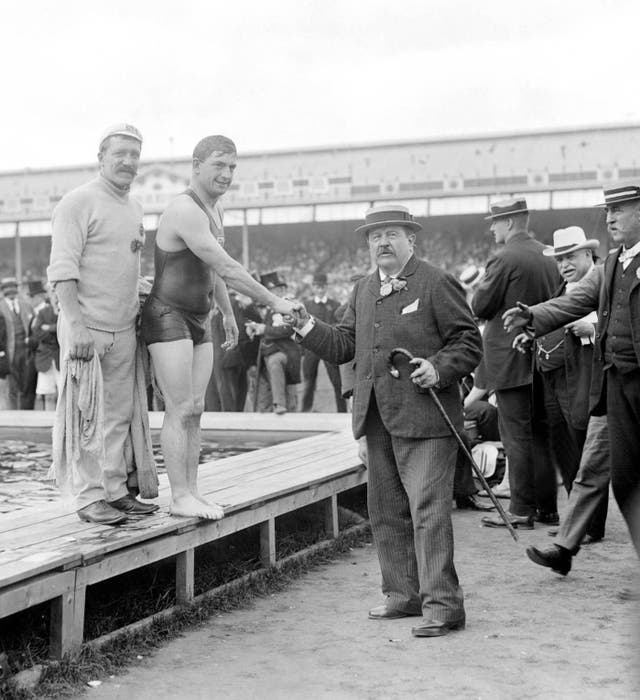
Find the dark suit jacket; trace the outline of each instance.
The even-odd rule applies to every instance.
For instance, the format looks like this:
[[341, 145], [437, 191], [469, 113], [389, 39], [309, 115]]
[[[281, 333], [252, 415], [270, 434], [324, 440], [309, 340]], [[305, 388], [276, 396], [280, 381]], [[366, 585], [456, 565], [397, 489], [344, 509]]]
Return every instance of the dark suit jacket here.
[[487, 262], [485, 276], [474, 294], [471, 305], [476, 316], [487, 321], [483, 335], [486, 372], [491, 386], [498, 390], [524, 386], [532, 382], [532, 357], [530, 352], [523, 354], [513, 351], [512, 343], [517, 332], [505, 333], [501, 316], [508, 309], [515, 306], [517, 301], [530, 305], [549, 299], [561, 281], [554, 258], [542, 256], [543, 245], [528, 234], [522, 233], [514, 236]]
[[[582, 280], [569, 294], [531, 308], [534, 315], [534, 326], [537, 336], [582, 317], [597, 308], [598, 314], [598, 323], [596, 329], [596, 343], [594, 348], [590, 402], [590, 410], [595, 415], [601, 415], [606, 411], [603, 376], [605, 341], [611, 307], [611, 290], [618, 258], [623, 247], [619, 247], [610, 252], [602, 266], [598, 266]], [[640, 366], [640, 278], [636, 275], [630, 288], [628, 298], [633, 346], [638, 363]]]
[[[51, 367], [52, 361], [58, 369], [59, 367], [59, 347], [56, 330], [57, 320], [58, 317], [50, 303], [45, 303], [36, 308], [31, 324], [29, 335], [30, 346], [35, 354], [35, 366], [37, 371], [46, 372]], [[47, 325], [53, 328], [49, 331], [42, 330], [43, 325]]]
[[[415, 369], [404, 361], [398, 363], [401, 373], [400, 379], [392, 378], [387, 365], [388, 353], [396, 346], [404, 347], [417, 357], [427, 358], [439, 372], [440, 382], [439, 397], [446, 411], [457, 426], [462, 429], [462, 410], [458, 381], [477, 365], [481, 357], [481, 338], [460, 285], [452, 275], [412, 256], [399, 276], [407, 281], [406, 288], [382, 298], [380, 294], [380, 276], [377, 270], [357, 282], [342, 320], [335, 328], [318, 321], [301, 343], [321, 357], [335, 364], [342, 364], [355, 358], [355, 381], [352, 419], [355, 438], [364, 435], [366, 417], [373, 391], [384, 426], [392, 435], [413, 438], [429, 438], [449, 436], [449, 431], [427, 392], [416, 387], [407, 377]], [[416, 310], [402, 315], [402, 309], [415, 306]]]
[[[581, 339], [565, 328], [563, 341], [564, 380], [562, 389], [568, 399], [570, 410], [570, 423], [575, 429], [586, 431], [589, 418], [589, 404], [593, 359], [593, 347], [590, 343], [583, 346]], [[564, 282], [554, 295], [554, 298], [558, 298], [565, 294], [566, 282]]]
[[261, 351], [263, 357], [267, 357], [277, 352], [281, 351], [286, 355], [287, 361], [285, 370], [287, 384], [296, 384], [300, 382], [301, 357], [300, 349], [295, 341], [291, 337], [293, 333], [293, 329], [290, 325], [284, 324], [273, 325], [274, 315], [269, 309], [264, 319], [265, 331], [260, 343]]

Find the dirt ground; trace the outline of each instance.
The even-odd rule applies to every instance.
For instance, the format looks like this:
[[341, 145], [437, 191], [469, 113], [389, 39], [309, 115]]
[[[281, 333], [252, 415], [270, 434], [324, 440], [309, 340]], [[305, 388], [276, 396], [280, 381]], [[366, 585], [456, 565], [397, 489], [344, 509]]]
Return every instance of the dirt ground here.
[[520, 543], [514, 543], [506, 532], [479, 527], [480, 515], [465, 511], [454, 512], [457, 569], [466, 594], [467, 629], [438, 639], [415, 639], [410, 635], [411, 620], [368, 621], [366, 609], [381, 602], [376, 554], [372, 546], [355, 549], [339, 561], [306, 574], [286, 591], [253, 602], [245, 609], [220, 615], [165, 646], [150, 657], [134, 659], [128, 674], [102, 680], [101, 686], [86, 690], [91, 700], [190, 698], [266, 699], [399, 700], [407, 698], [508, 699], [624, 699], [640, 697], [640, 605], [616, 599], [617, 590], [638, 581], [638, 564], [618, 511], [612, 501], [606, 541], [582, 548], [567, 578], [530, 563], [523, 551], [529, 543], [550, 544], [546, 526], [520, 533]]

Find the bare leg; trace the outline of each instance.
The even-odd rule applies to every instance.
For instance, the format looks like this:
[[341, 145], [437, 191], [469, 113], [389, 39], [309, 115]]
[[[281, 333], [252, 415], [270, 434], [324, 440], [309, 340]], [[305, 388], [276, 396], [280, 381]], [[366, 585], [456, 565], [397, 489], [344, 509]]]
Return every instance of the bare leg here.
[[[180, 516], [218, 519], [224, 516], [223, 509], [216, 504], [205, 504], [191, 491], [197, 476], [197, 464], [199, 453], [199, 422], [203, 407], [205, 386], [197, 400], [193, 394], [194, 349], [191, 339], [154, 343], [149, 346], [154, 372], [165, 402], [165, 414], [161, 435], [161, 445], [171, 488], [170, 513]], [[198, 371], [198, 386], [203, 381]], [[195, 460], [195, 465], [189, 464]]]
[[187, 465], [187, 478], [190, 491], [200, 501], [208, 506], [209, 502], [200, 495], [197, 485], [197, 478], [201, 446], [201, 416], [204, 409], [204, 400], [213, 365], [213, 347], [211, 343], [205, 343], [194, 347], [193, 352], [192, 377], [192, 394], [194, 398], [194, 414], [191, 429], [191, 440], [188, 446]]

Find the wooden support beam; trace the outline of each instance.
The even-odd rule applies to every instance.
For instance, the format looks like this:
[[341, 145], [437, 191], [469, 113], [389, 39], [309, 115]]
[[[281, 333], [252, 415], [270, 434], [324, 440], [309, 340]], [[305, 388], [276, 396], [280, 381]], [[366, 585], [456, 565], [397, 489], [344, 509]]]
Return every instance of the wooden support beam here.
[[260, 524], [260, 541], [261, 561], [263, 566], [267, 568], [275, 565], [276, 561], [276, 549], [275, 526], [275, 518], [272, 517]]
[[85, 594], [86, 589], [83, 585], [79, 590], [67, 592], [51, 601], [50, 630], [50, 658], [60, 660], [66, 653], [72, 653], [81, 647], [84, 637], [84, 616]]
[[194, 598], [194, 548], [190, 548], [180, 553], [176, 556], [176, 600], [178, 604], [187, 604], [192, 602]]
[[325, 535], [330, 538], [335, 538], [339, 533], [338, 509], [337, 498], [337, 494], [333, 494], [324, 501], [325, 509]]

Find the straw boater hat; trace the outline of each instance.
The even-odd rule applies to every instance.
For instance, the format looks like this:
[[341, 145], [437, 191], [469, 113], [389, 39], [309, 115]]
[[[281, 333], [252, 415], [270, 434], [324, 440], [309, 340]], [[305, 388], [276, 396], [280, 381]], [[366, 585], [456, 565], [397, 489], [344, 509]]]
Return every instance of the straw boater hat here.
[[485, 271], [483, 267], [479, 267], [474, 264], [471, 264], [462, 271], [459, 276], [459, 281], [464, 285], [468, 286], [472, 286], [478, 283], [483, 275]]
[[490, 206], [490, 214], [484, 218], [487, 220], [494, 220], [499, 218], [517, 215], [526, 214], [529, 212], [527, 205], [526, 199], [522, 198], [518, 198], [516, 199], [508, 199], [496, 202]]
[[603, 190], [605, 201], [603, 204], [597, 206], [611, 206], [617, 204], [640, 199], [640, 186], [635, 182], [630, 183], [617, 183], [612, 187]]
[[597, 239], [587, 239], [584, 231], [581, 227], [575, 226], [570, 227], [556, 230], [553, 235], [553, 246], [546, 247], [543, 251], [543, 255], [556, 257], [570, 253], [579, 250], [589, 248], [594, 251], [601, 245]]
[[402, 205], [394, 204], [387, 204], [383, 205], [376, 205], [367, 210], [364, 223], [355, 229], [355, 233], [368, 233], [371, 229], [384, 226], [401, 225], [406, 227], [415, 232], [421, 230], [422, 226], [414, 220], [408, 209]]

